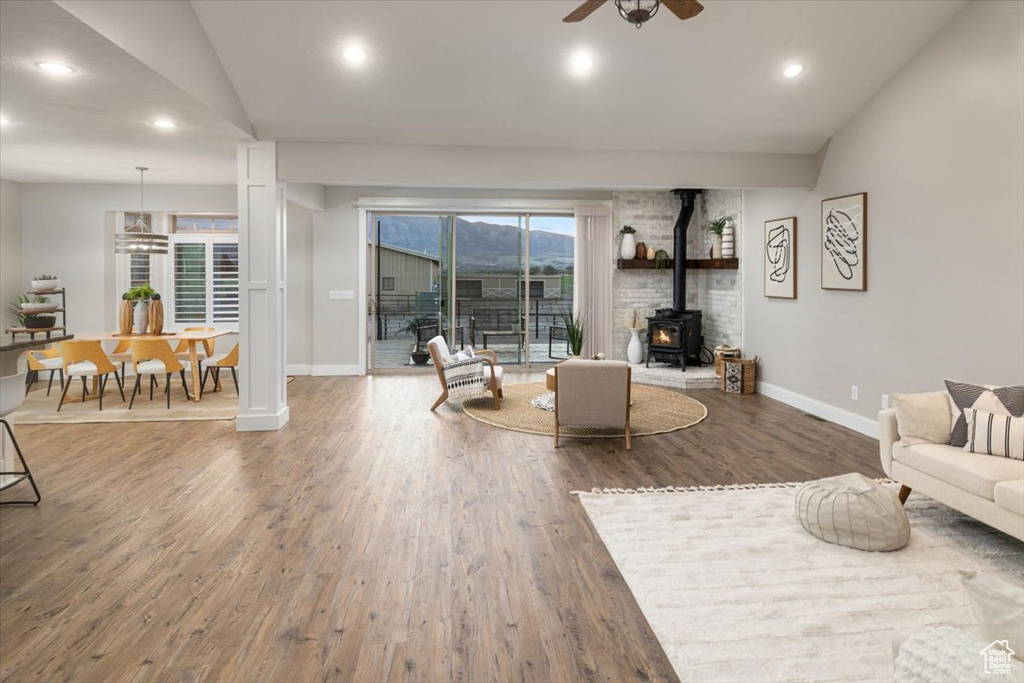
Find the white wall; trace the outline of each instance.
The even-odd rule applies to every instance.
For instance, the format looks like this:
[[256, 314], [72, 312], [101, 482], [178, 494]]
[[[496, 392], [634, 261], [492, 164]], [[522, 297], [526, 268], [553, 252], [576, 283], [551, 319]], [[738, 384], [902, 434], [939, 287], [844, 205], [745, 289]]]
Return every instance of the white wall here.
[[[762, 356], [762, 381], [787, 392], [777, 394], [832, 413], [831, 417], [870, 432], [883, 394], [940, 389], [946, 377], [986, 383], [1020, 383], [1024, 377], [1024, 22], [1024, 3], [980, 2], [970, 4], [834, 136], [828, 148], [817, 187], [812, 191], [751, 190], [743, 192], [747, 232], [742, 255], [752, 266], [744, 284], [745, 354]], [[820, 202], [823, 198], [867, 191], [868, 292], [821, 291], [820, 287]], [[768, 300], [762, 296], [763, 221], [791, 215], [798, 216], [798, 300]], [[851, 400], [851, 385], [859, 385], [859, 401]]]
[[288, 202], [286, 239], [287, 255], [287, 287], [286, 292], [287, 338], [286, 361], [289, 367], [289, 374], [307, 374], [313, 358], [311, 321], [313, 320], [312, 309], [313, 252], [313, 211], [293, 202]]
[[342, 185], [423, 187], [500, 188], [515, 190], [630, 189], [670, 189], [678, 187], [716, 187], [720, 188], [769, 187], [812, 188], [818, 169], [815, 155], [785, 154], [732, 154], [689, 152], [659, 152], [628, 150], [543, 149], [279, 142], [279, 177], [285, 181]]
[[[115, 280], [114, 225], [107, 223], [107, 211], [137, 210], [139, 203], [139, 185], [49, 184], [22, 184], [22, 271], [27, 277], [44, 271], [58, 275], [67, 291], [67, 322], [71, 333], [114, 329], [116, 325], [116, 309], [119, 299]], [[214, 186], [151, 185], [146, 187], [145, 210], [150, 211], [206, 212], [236, 213], [237, 191], [234, 185]]]
[[8, 306], [24, 289], [22, 276], [21, 195], [21, 184], [0, 178], [0, 307], [0, 332], [16, 322], [8, 312]]

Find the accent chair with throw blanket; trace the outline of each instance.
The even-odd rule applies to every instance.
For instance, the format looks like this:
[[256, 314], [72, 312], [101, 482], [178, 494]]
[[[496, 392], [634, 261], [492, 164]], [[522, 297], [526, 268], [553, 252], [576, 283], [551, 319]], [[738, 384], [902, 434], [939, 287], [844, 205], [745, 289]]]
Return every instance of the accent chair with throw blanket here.
[[631, 451], [630, 407], [631, 367], [624, 361], [570, 359], [555, 367], [555, 423], [554, 446], [559, 447], [560, 430], [562, 426], [624, 429], [626, 449]]
[[427, 346], [441, 385], [442, 392], [431, 408], [432, 412], [447, 400], [462, 401], [478, 397], [487, 391], [492, 393], [495, 410], [500, 409], [500, 404], [503, 370], [497, 363], [497, 357], [493, 351], [484, 349], [475, 352], [470, 348], [455, 354], [451, 353], [443, 336], [439, 335], [429, 340]]

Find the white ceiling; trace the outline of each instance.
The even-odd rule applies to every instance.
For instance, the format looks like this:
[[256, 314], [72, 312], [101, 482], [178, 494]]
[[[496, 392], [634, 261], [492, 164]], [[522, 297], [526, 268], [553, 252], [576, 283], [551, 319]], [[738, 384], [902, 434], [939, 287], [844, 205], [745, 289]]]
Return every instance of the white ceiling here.
[[[560, 19], [579, 3], [575, 0], [382, 1], [342, 2], [195, 0], [191, 2], [259, 138], [286, 141], [730, 152], [813, 153], [965, 4], [965, 0], [808, 2], [706, 0], [703, 14], [683, 23], [665, 10], [639, 31], [619, 18], [611, 1], [580, 24], [563, 24]], [[152, 182], [231, 183], [235, 178], [235, 141], [245, 138], [238, 129], [54, 3], [0, 1], [0, 114], [12, 120], [0, 137], [0, 176], [27, 182], [134, 182], [136, 165], [150, 165]], [[591, 50], [597, 63], [591, 77], [579, 81], [566, 74], [567, 55], [578, 46]], [[340, 60], [340, 47], [353, 38], [363, 42], [370, 56], [363, 70], [351, 70]], [[59, 81], [35, 68], [33, 62], [49, 59], [71, 63], [79, 73]], [[791, 60], [805, 64], [806, 74], [792, 82], [781, 78], [780, 69]], [[169, 116], [183, 125], [169, 133], [148, 125], [157, 116]], [[152, 36], [174, 51], [174, 36]]]
[[[0, 134], [0, 177], [23, 182], [139, 182], [135, 166], [150, 166], [147, 182], [223, 183], [235, 181], [236, 140], [245, 139], [238, 129], [199, 105], [183, 92], [51, 2], [28, 2], [5, 0], [0, 3], [0, 114], [11, 121]], [[55, 77], [36, 68], [35, 62], [54, 61], [72, 65], [77, 71], [72, 76]], [[179, 122], [179, 127], [169, 132], [155, 128], [150, 123], [161, 116]]]
[[[529, 1], [249, 2], [230, 0], [192, 0], [260, 138], [279, 140], [457, 145], [740, 152], [813, 153], [961, 8], [963, 1], [752, 2], [709, 0], [700, 16], [681, 22], [665, 9], [639, 31], [622, 20], [610, 0], [581, 24], [565, 24], [560, 20], [581, 1]], [[566, 74], [565, 61], [577, 46], [591, 50], [597, 62], [593, 77], [578, 82]], [[371, 57], [363, 70], [345, 69], [338, 52], [349, 38], [364, 42]], [[805, 64], [805, 76], [785, 82], [779, 71], [789, 60]]]

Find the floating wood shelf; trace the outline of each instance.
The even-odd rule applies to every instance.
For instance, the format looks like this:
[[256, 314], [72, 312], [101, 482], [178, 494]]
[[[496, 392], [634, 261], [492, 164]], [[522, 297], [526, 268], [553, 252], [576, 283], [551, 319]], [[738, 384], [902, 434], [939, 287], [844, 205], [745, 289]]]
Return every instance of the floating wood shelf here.
[[[699, 270], [706, 269], [738, 269], [739, 265], [739, 258], [731, 259], [686, 259], [686, 268]], [[617, 265], [620, 270], [633, 269], [655, 270], [655, 261], [651, 260], [639, 259], [626, 260], [618, 259]], [[674, 260], [670, 258], [667, 265], [664, 270], [671, 271], [674, 267]]]

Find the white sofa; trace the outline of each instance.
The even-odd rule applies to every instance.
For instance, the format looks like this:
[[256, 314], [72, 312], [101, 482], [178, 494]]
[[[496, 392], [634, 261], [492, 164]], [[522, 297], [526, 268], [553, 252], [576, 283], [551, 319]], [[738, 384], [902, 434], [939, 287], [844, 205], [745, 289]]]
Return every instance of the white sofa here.
[[879, 412], [879, 432], [881, 464], [886, 474], [905, 487], [941, 502], [1018, 539], [1024, 540], [1024, 462], [1010, 458], [970, 453], [959, 447], [929, 443], [911, 446], [901, 444], [895, 409]]

